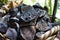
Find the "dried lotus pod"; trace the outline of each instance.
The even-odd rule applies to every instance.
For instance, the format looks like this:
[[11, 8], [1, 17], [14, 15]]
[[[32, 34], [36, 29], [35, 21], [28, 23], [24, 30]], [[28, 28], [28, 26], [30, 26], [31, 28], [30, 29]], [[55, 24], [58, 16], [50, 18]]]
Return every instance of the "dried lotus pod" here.
[[22, 37], [24, 38], [22, 39], [29, 40], [33, 40], [35, 35], [36, 31], [34, 27], [35, 26], [28, 26], [30, 27], [25, 27], [21, 28], [20, 32]]
[[37, 16], [38, 14], [32, 6], [24, 6], [22, 7], [21, 8], [21, 13], [22, 11], [21, 18], [24, 22], [29, 22], [34, 19], [38, 17]]
[[26, 26], [33, 25], [33, 27], [36, 23], [36, 20], [32, 20], [29, 22], [21, 22], [19, 23], [21, 27], [22, 26]]
[[17, 38], [17, 33], [15, 29], [13, 28], [8, 28], [7, 32], [6, 33], [6, 37], [12, 40], [16, 40]]
[[36, 35], [37, 38], [40, 38], [42, 34], [46, 33], [42, 31], [41, 32], [37, 32]]
[[5, 19], [1, 19], [0, 22], [0, 33], [4, 34], [5, 33], [6, 33], [8, 26], [7, 27], [7, 22], [3, 20]]
[[47, 14], [47, 10], [46, 12], [45, 8], [41, 7], [38, 3], [38, 5], [33, 5], [33, 6], [35, 10], [38, 14], [39, 17], [42, 17]]
[[41, 20], [39, 21], [38, 21], [36, 25], [36, 29], [43, 31], [47, 31], [49, 28], [50, 30], [50, 28], [47, 23], [48, 22], [43, 21], [45, 20]]

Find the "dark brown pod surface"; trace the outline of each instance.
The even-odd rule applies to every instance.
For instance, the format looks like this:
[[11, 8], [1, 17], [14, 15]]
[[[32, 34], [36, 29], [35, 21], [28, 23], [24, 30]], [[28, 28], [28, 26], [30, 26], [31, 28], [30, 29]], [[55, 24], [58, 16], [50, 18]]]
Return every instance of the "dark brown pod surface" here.
[[20, 33], [21, 31], [21, 36], [26, 40], [33, 40], [34, 39], [35, 31], [36, 33], [34, 26], [29, 26], [27, 27], [21, 28]]

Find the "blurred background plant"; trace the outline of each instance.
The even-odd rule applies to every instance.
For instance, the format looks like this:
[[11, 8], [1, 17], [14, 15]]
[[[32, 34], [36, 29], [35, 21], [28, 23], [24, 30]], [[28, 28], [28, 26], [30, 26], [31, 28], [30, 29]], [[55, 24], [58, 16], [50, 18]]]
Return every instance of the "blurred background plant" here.
[[3, 4], [7, 3], [8, 0], [2, 0], [2, 2]]
[[6, 4], [8, 0], [0, 0], [0, 7], [5, 4]]

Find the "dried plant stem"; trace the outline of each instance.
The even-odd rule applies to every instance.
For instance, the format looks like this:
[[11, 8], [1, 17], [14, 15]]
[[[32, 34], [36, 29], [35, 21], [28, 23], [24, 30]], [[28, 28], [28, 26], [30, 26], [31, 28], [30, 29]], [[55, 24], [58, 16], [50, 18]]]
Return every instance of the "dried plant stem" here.
[[45, 40], [52, 35], [60, 30], [60, 26], [59, 25], [54, 27], [53, 28], [42, 35], [41, 36], [39, 39], [40, 40]]
[[45, 40], [54, 40], [56, 36], [55, 34], [54, 36], [49, 37]]
[[0, 10], [1, 13], [6, 14], [6, 12], [10, 10], [12, 8], [14, 8], [20, 5], [21, 3], [22, 5], [23, 0], [18, 0], [16, 1], [8, 1], [8, 3], [2, 6]]
[[0, 32], [0, 36], [5, 37], [1, 34]]
[[5, 39], [6, 35], [5, 33], [4, 35], [0, 33], [0, 37], [1, 36], [3, 40], [11, 40], [7, 38], [6, 37]]

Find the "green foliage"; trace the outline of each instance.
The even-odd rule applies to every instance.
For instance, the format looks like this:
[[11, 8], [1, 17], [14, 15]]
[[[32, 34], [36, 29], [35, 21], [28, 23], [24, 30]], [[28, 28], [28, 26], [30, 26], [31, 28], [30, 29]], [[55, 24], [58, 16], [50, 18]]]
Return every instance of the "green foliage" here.
[[60, 25], [60, 19], [57, 18], [55, 19], [57, 23], [58, 22]]
[[58, 7], [60, 7], [60, 0], [58, 0]]
[[36, 0], [32, 0], [33, 3], [37, 1]]
[[52, 3], [53, 0], [45, 0], [45, 6], [49, 7], [48, 8], [48, 14], [51, 15], [53, 14], [53, 10], [54, 6], [53, 8], [54, 4], [53, 6], [54, 2]]
[[52, 14], [52, 2], [51, 1], [53, 0], [50, 0], [49, 5], [50, 9], [49, 10], [51, 16]]
[[4, 0], [0, 1], [2, 2], [2, 4], [8, 3], [6, 2], [9, 0]]

